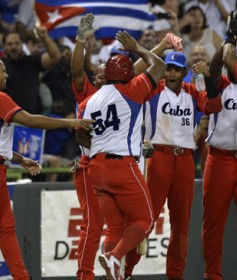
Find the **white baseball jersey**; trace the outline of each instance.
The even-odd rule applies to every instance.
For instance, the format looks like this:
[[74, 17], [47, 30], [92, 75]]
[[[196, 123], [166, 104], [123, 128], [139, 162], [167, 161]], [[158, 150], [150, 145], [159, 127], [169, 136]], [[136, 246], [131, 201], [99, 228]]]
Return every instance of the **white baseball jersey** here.
[[222, 92], [221, 96], [222, 102], [223, 107], [221, 112], [210, 115], [209, 126], [208, 131], [209, 135], [206, 141], [209, 145], [220, 149], [237, 150], [237, 85], [230, 82], [227, 78], [223, 76], [221, 81], [219, 85], [220, 92]]
[[96, 120], [94, 129], [91, 133], [92, 137], [91, 142], [90, 157], [98, 153], [112, 153], [127, 156], [139, 156], [141, 153], [141, 145], [142, 137], [141, 129], [143, 118], [143, 104], [147, 96], [153, 92], [152, 83], [146, 74], [142, 74], [136, 77], [135, 77], [127, 84], [117, 84], [105, 85], [92, 96], [89, 100], [85, 100], [84, 108], [84, 112], [80, 112], [82, 117]]
[[[186, 83], [182, 82], [182, 87], [179, 93], [177, 94], [165, 86], [165, 81], [162, 80], [155, 91], [154, 96], [146, 104], [146, 128], [145, 139], [150, 139], [151, 143], [155, 144], [168, 145], [192, 149], [196, 149], [196, 145], [194, 141], [194, 128], [196, 123], [195, 118], [197, 108], [205, 113], [214, 109], [209, 107], [209, 103], [206, 92], [198, 92], [194, 84]], [[215, 97], [210, 103], [214, 102]]]
[[7, 159], [12, 159], [13, 155], [12, 151], [13, 139], [13, 131], [12, 127], [9, 122], [10, 122], [11, 118], [17, 111], [22, 110], [11, 98], [11, 97], [6, 94], [2, 92], [0, 92], [0, 156], [1, 156]]

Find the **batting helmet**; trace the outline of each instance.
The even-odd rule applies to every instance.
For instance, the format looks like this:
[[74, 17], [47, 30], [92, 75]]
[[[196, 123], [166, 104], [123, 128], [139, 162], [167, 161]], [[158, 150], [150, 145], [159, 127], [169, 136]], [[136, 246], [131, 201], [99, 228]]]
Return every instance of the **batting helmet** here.
[[112, 55], [108, 60], [106, 64], [105, 71], [105, 77], [107, 81], [118, 81], [129, 82], [132, 78], [134, 76], [133, 61], [128, 56], [122, 55]]

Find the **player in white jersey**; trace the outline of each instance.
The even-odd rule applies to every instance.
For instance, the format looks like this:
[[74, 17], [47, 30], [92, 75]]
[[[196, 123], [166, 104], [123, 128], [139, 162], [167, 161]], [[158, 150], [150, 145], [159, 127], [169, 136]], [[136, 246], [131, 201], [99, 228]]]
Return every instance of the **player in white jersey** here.
[[[222, 111], [217, 114], [211, 114], [209, 124], [209, 137], [206, 139], [209, 146], [209, 151], [204, 172], [203, 185], [203, 203], [204, 209], [202, 234], [203, 240], [203, 247], [205, 262], [205, 270], [204, 279], [209, 280], [223, 280], [222, 269], [222, 250], [224, 235], [224, 231], [229, 209], [232, 199], [237, 203], [237, 194], [236, 190], [237, 186], [237, 71], [236, 42], [226, 44], [217, 51], [212, 60], [210, 67], [211, 74], [217, 81], [222, 101]], [[228, 77], [221, 75], [223, 63], [227, 70]]]
[[[117, 55], [110, 58], [106, 64], [105, 73], [108, 85], [105, 85], [88, 100], [84, 101], [84, 110], [81, 106], [81, 114], [83, 117], [90, 116], [96, 121], [91, 141], [89, 169], [89, 173], [95, 189], [102, 213], [106, 219], [110, 231], [106, 231], [105, 248], [105, 254], [100, 256], [99, 260], [102, 266], [106, 271], [108, 279], [120, 280], [124, 278], [119, 274], [120, 263], [121, 259], [131, 250], [137, 246], [151, 231], [153, 227], [153, 211], [151, 205], [151, 200], [149, 192], [143, 176], [139, 168], [137, 161], [141, 153], [141, 144], [142, 108], [146, 98], [151, 94], [156, 85], [163, 75], [166, 68], [164, 62], [155, 55], [138, 45], [136, 41], [127, 32], [120, 32], [115, 36], [123, 45], [125, 50], [134, 52], [141, 56], [148, 66], [148, 68], [146, 72], [134, 77], [133, 63], [131, 59], [123, 55]], [[131, 222], [127, 227], [126, 223], [127, 219]]]
[[195, 112], [197, 109], [209, 114], [213, 112], [217, 112], [221, 110], [221, 100], [216, 87], [210, 76], [207, 65], [203, 62], [198, 63], [194, 70], [197, 72], [202, 70], [205, 77], [207, 92], [198, 92], [194, 84], [189, 84], [181, 81], [186, 74], [187, 63], [184, 54], [180, 52], [171, 52], [166, 56], [165, 61], [167, 65], [167, 69], [165, 73], [165, 79], [160, 82], [154, 92], [152, 99], [147, 102], [146, 123], [146, 135], [145, 139], [149, 139], [154, 147], [154, 152], [153, 157], [147, 160], [147, 182], [152, 198], [155, 220], [157, 219], [167, 199], [170, 216], [171, 232], [170, 240], [168, 248], [166, 269], [167, 279], [172, 279], [183, 280], [187, 257], [188, 241], [188, 228], [193, 198], [195, 171], [193, 153], [196, 148], [194, 140]]

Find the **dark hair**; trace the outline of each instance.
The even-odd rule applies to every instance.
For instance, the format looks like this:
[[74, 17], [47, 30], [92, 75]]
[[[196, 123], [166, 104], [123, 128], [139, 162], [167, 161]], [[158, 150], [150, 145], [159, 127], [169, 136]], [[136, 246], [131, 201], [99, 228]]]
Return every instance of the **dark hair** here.
[[[201, 6], [192, 6], [187, 10], [185, 11], [184, 15], [186, 15], [186, 14], [196, 10], [199, 10], [201, 13], [203, 17], [203, 24], [202, 29], [206, 29], [208, 27], [207, 23], [207, 19], [205, 14], [203, 10], [199, 7]], [[180, 33], [187, 34], [191, 31], [191, 29], [190, 25], [188, 25], [184, 26], [183, 29], [182, 27], [180, 31], [182, 32]]]
[[13, 34], [17, 34], [20, 38], [20, 39], [23, 44], [23, 40], [20, 34], [16, 31], [12, 31], [10, 32], [6, 34], [4, 34], [2, 41], [4, 46], [5, 42], [6, 44], [6, 40], [9, 35]]
[[71, 50], [69, 46], [65, 45], [60, 45], [58, 46], [61, 52], [61, 53], [66, 50]]
[[165, 4], [166, 0], [150, 0], [149, 3], [153, 6], [157, 5], [161, 5]]
[[36, 37], [30, 34], [28, 34], [25, 39], [25, 42], [26, 44], [31, 41], [32, 42], [35, 44], [37, 44], [39, 41]]
[[56, 114], [62, 117], [66, 117], [68, 115], [72, 112], [70, 108], [70, 106], [67, 100], [64, 100], [61, 99], [54, 101], [52, 108], [52, 113], [55, 114]]

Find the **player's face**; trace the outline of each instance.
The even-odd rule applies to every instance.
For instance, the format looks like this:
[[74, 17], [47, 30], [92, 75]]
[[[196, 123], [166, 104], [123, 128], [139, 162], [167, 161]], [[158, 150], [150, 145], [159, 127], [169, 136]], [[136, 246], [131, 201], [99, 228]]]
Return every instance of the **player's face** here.
[[4, 45], [4, 51], [6, 55], [9, 59], [17, 61], [18, 60], [22, 57], [23, 53], [22, 46], [22, 42], [19, 35], [17, 34], [10, 34], [6, 37], [6, 41]]
[[3, 90], [6, 86], [6, 84], [8, 76], [6, 72], [6, 68], [3, 62], [1, 60], [0, 62], [0, 90]]
[[181, 87], [182, 82], [183, 78], [184, 77], [186, 73], [186, 69], [184, 68], [179, 67], [175, 65], [169, 64], [168, 63], [167, 68], [165, 74], [165, 78], [166, 86], [173, 91], [176, 91], [180, 89]]
[[105, 65], [102, 65], [98, 67], [95, 77], [95, 87], [99, 89], [100, 87], [101, 89], [101, 86], [105, 85], [107, 81], [106, 82], [105, 75]]

